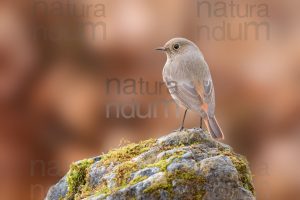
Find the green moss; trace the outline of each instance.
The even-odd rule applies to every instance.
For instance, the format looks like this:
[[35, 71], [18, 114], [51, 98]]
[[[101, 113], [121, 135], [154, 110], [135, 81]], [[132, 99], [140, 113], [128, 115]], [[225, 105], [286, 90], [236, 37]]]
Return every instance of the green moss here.
[[111, 164], [112, 163], [122, 163], [128, 161], [133, 158], [147, 151], [156, 144], [156, 140], [152, 139], [151, 139], [135, 144], [135, 143], [127, 145], [127, 146], [119, 148], [120, 149], [115, 149], [111, 151], [104, 155], [99, 163], [101, 165], [107, 166]]
[[115, 179], [114, 177], [115, 184], [116, 182], [116, 187], [112, 190], [107, 187], [107, 184], [101, 184], [96, 190], [98, 195], [99, 194], [104, 194], [108, 195], [113, 193], [125, 187], [129, 186], [129, 180], [130, 176], [133, 172], [137, 170], [137, 165], [135, 162], [131, 161], [131, 159], [147, 151], [156, 144], [156, 140], [152, 139], [137, 143], [139, 144], [134, 143], [111, 151], [104, 155], [99, 163], [99, 165], [105, 166], [109, 166], [112, 163], [121, 163], [116, 168], [114, 172], [116, 175]]
[[[145, 193], [149, 193], [158, 192], [160, 190], [164, 190], [168, 191], [169, 194], [172, 194], [173, 193], [171, 180], [167, 179], [170, 177], [166, 176], [161, 180], [157, 181], [156, 181], [150, 186], [143, 191]], [[165, 172], [166, 174], [168, 173], [166, 172]]]
[[131, 186], [143, 181], [147, 179], [149, 177], [145, 176], [138, 176], [136, 177], [129, 182], [128, 185]]
[[[102, 159], [103, 165], [108, 165], [108, 162], [115, 162], [120, 161], [115, 159], [120, 159], [124, 162], [118, 165], [114, 171], [115, 176], [114, 180], [117, 186], [112, 190], [108, 188], [107, 184], [101, 184], [93, 191], [96, 191], [96, 194], [102, 194], [109, 195], [119, 190], [136, 184], [148, 178], [147, 176], [139, 176], [129, 182], [130, 175], [138, 169], [137, 164], [130, 159], [150, 149], [155, 144], [156, 140], [149, 140], [138, 144], [131, 144], [125, 147], [111, 151], [106, 155], [104, 155]], [[165, 155], [162, 159], [155, 163], [146, 165], [140, 168], [141, 169], [153, 167], [157, 167], [161, 169], [161, 171], [166, 171], [168, 166], [174, 159], [182, 156], [186, 152], [182, 151], [177, 151], [176, 153], [170, 154]], [[130, 155], [123, 155], [127, 152]], [[163, 188], [163, 185], [159, 186]]]
[[108, 188], [107, 183], [108, 182], [103, 182], [94, 190], [96, 190], [95, 194], [98, 195], [102, 194], [107, 195], [109, 195], [111, 192], [112, 191]]
[[151, 164], [149, 164], [143, 167], [144, 168], [148, 168], [157, 167], [162, 171], [166, 171], [167, 167], [170, 163], [171, 162], [167, 161], [167, 159], [162, 159], [164, 160], [159, 160], [158, 162]]
[[66, 179], [68, 184], [68, 192], [65, 198], [66, 199], [70, 200], [71, 199], [75, 199], [75, 195], [80, 193], [81, 188], [86, 184], [86, 177], [88, 170], [88, 169], [94, 162], [95, 161], [91, 159], [87, 159], [77, 163], [72, 163], [68, 174]]
[[[163, 180], [157, 181], [156, 180], [153, 184], [143, 191], [143, 192], [148, 193], [158, 192], [161, 188], [169, 192], [168, 193], [172, 195], [173, 193], [171, 181], [168, 176], [165, 176]], [[162, 159], [152, 164], [149, 164], [143, 167], [144, 168], [158, 167], [162, 172], [165, 172], [165, 174], [169, 174], [167, 172], [167, 168], [169, 164], [174, 160], [172, 159], [167, 159], [172, 155], [165, 155]]]
[[103, 156], [99, 162], [99, 166], [108, 166], [112, 163], [121, 163], [115, 170], [116, 178], [115, 176], [116, 187], [112, 190], [110, 190], [105, 182], [101, 183], [97, 188], [89, 188], [87, 184], [86, 176], [87, 172], [87, 168], [92, 164], [91, 160], [87, 160], [82, 162], [78, 164], [72, 164], [70, 172], [67, 178], [69, 188], [68, 193], [66, 199], [76, 199], [76, 197], [79, 199], [92, 193], [97, 194], [101, 194], [108, 195], [118, 190], [128, 186], [129, 177], [137, 168], [137, 164], [129, 160], [147, 151], [156, 144], [156, 140], [152, 139], [135, 144], [130, 144], [121, 148], [112, 150]]
[[166, 171], [168, 166], [174, 159], [182, 157], [182, 155], [186, 152], [184, 151], [177, 151], [172, 154], [167, 154], [163, 156], [160, 160], [154, 163], [146, 165], [142, 168], [146, 168], [157, 167], [162, 171]]
[[242, 156], [229, 151], [225, 151], [221, 153], [221, 154], [226, 156], [230, 158], [232, 162], [239, 174], [239, 179], [242, 184], [243, 187], [248, 190], [252, 192], [253, 195], [255, 195], [255, 191], [254, 187], [252, 183], [252, 175], [250, 170], [248, 166], [249, 165], [247, 159]]
[[[168, 172], [167, 169], [168, 165], [172, 163], [176, 158], [181, 158], [185, 151], [177, 151], [172, 154], [168, 154], [163, 157], [158, 161], [152, 164], [149, 164], [144, 167], [150, 168], [151, 167], [156, 167], [160, 168], [161, 171], [165, 173], [165, 175], [162, 180], [156, 181], [150, 186], [142, 192], [149, 193], [153, 193], [158, 192], [161, 190], [166, 190], [172, 198], [173, 194], [173, 188], [172, 181], [174, 180], [178, 180], [182, 181], [182, 184], [194, 184], [198, 185], [203, 186], [205, 182], [205, 178], [203, 176], [197, 175], [193, 172], [191, 172], [188, 170], [183, 170], [185, 169], [178, 170], [172, 173]], [[202, 195], [203, 196], [205, 192], [203, 189], [199, 191], [194, 191], [194, 195], [196, 199], [202, 199]]]
[[[108, 195], [112, 194], [117, 191], [125, 187], [128, 187], [136, 184], [148, 178], [147, 176], [139, 176], [135, 178], [126, 184], [126, 181], [122, 182], [124, 181], [121, 179], [120, 180], [123, 184], [120, 186], [118, 187], [114, 187], [116, 188], [112, 190], [108, 188], [107, 183], [105, 183], [99, 184], [101, 185], [97, 187], [96, 190], [95, 194], [98, 195], [103, 194], [107, 196]], [[120, 176], [119, 178], [121, 178]], [[126, 177], [125, 179], [127, 179]]]
[[161, 190], [166, 190], [172, 198], [173, 194], [173, 186], [172, 181], [176, 180], [181, 181], [181, 184], [188, 185], [196, 185], [201, 187], [201, 189], [197, 191], [198, 190], [190, 191], [190, 194], [196, 199], [197, 199], [201, 200], [205, 193], [205, 191], [203, 187], [205, 183], [205, 178], [202, 176], [190, 171], [186, 170], [182, 169], [184, 170], [178, 170], [172, 173], [168, 172], [165, 172], [165, 175], [162, 180], [156, 181], [150, 186], [142, 192], [149, 193], [153, 193], [158, 192]]
[[115, 171], [116, 176], [115, 180], [117, 187], [122, 187], [120, 188], [126, 187], [127, 184], [131, 174], [135, 171], [137, 170], [137, 165], [136, 163], [131, 161], [127, 161], [119, 165]]
[[[194, 186], [201, 186], [201, 188], [200, 190], [190, 191], [196, 199], [201, 200], [205, 194], [204, 185], [206, 181], [204, 177], [204, 176], [198, 174], [198, 175], [194, 172], [193, 171], [181, 170], [177, 170], [174, 174], [173, 172], [171, 179], [179, 179], [183, 180], [183, 184], [188, 184]], [[193, 188], [195, 187], [191, 187], [189, 188]]]

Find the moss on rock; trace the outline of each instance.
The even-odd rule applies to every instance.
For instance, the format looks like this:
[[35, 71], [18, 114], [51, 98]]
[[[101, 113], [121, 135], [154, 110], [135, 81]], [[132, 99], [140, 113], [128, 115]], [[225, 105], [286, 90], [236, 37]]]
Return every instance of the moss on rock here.
[[245, 189], [249, 190], [254, 196], [255, 192], [254, 187], [252, 183], [252, 176], [251, 172], [249, 168], [249, 164], [245, 157], [237, 154], [233, 152], [226, 151], [221, 153], [224, 155], [230, 158], [232, 162], [239, 174], [239, 179]]
[[[87, 200], [92, 199], [102, 200], [107, 199], [163, 199], [167, 200], [176, 199], [194, 199], [201, 200], [214, 199], [214, 195], [222, 196], [222, 199], [230, 199], [229, 195], [235, 195], [237, 199], [254, 199], [254, 190], [252, 182], [252, 176], [247, 161], [244, 157], [234, 153], [230, 147], [214, 140], [206, 133], [198, 129], [192, 129], [181, 132], [174, 132], [157, 140], [151, 139], [136, 144], [132, 144], [116, 149], [112, 150], [101, 156], [101, 160], [97, 160], [89, 159], [72, 164], [69, 172], [66, 178], [68, 189], [68, 193], [62, 197], [66, 200], [81, 199]], [[221, 191], [214, 187], [222, 187]], [[221, 173], [229, 173], [229, 176], [225, 175]], [[47, 200], [60, 200], [58, 199], [46, 199]], [[228, 181], [235, 184], [227, 184]], [[92, 184], [93, 180], [97, 180]]]
[[156, 140], [152, 139], [144, 141], [143, 141], [137, 144], [133, 143], [123, 147], [109, 151], [108, 153], [103, 155], [101, 160], [99, 164], [106, 166], [110, 165], [112, 163], [121, 163], [129, 160], [141, 154], [142, 153], [147, 151], [156, 144]]
[[[193, 186], [190, 188], [195, 188], [189, 191], [190, 194], [196, 199], [197, 199], [201, 200], [205, 193], [204, 186], [205, 182], [205, 178], [203, 176], [199, 175], [198, 175], [194, 172], [186, 170], [177, 170], [174, 172], [165, 172], [164, 171], [165, 175], [162, 179], [155, 182], [148, 187], [142, 192], [149, 193], [153, 193], [161, 191], [159, 190], [163, 190], [167, 191], [170, 197], [173, 198], [175, 194], [173, 180], [177, 180], [179, 184], [187, 186]], [[196, 189], [195, 185], [200, 187]]]
[[88, 169], [94, 162], [94, 160], [90, 159], [85, 159], [87, 160], [79, 161], [81, 162], [71, 164], [70, 170], [68, 174], [66, 179], [68, 184], [68, 192], [66, 197], [64, 198], [67, 199], [74, 199], [79, 192], [86, 183], [86, 179], [88, 171]]
[[122, 188], [126, 186], [128, 184], [130, 176], [133, 172], [137, 170], [137, 164], [135, 162], [129, 161], [127, 161], [119, 165], [115, 171], [116, 176], [115, 180], [117, 187], [121, 187]]

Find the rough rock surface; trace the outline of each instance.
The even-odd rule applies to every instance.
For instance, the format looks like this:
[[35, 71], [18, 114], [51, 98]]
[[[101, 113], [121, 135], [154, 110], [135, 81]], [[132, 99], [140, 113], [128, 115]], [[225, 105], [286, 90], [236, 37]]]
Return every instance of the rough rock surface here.
[[251, 174], [249, 170], [248, 164], [245, 158], [233, 152], [229, 146], [213, 140], [208, 133], [206, 133], [199, 129], [190, 129], [179, 132], [175, 132], [155, 140], [149, 140], [141, 142], [137, 144], [131, 144], [111, 151], [99, 157], [76, 162], [72, 164], [68, 173], [57, 184], [50, 188], [46, 200], [71, 200], [75, 199], [96, 200], [126, 200], [137, 199], [141, 200], [156, 199], [166, 200], [171, 199], [179, 200], [186, 199], [223, 200], [255, 200]]

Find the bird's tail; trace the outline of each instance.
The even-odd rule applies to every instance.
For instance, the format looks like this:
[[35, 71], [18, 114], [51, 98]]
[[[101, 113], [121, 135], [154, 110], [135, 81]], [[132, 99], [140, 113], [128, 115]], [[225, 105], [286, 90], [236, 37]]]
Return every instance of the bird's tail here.
[[208, 128], [213, 138], [218, 139], [224, 139], [224, 135], [215, 117], [208, 117], [208, 118], [204, 120], [207, 128]]

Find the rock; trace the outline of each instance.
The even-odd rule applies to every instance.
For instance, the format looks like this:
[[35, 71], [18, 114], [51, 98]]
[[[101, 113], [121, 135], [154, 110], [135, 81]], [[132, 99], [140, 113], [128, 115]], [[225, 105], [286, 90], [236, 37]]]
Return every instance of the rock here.
[[221, 143], [212, 139], [210, 135], [199, 129], [190, 129], [184, 131], [172, 133], [156, 140], [152, 139], [135, 144], [131, 144], [111, 151], [99, 157], [80, 161], [72, 164], [70, 170], [62, 180], [50, 189], [45, 200], [80, 200], [125, 200], [129, 199], [148, 200], [156, 199], [167, 200], [197, 199], [210, 200], [251, 200], [255, 199], [252, 177], [248, 164], [245, 158], [233, 152], [231, 147]]
[[52, 200], [61, 199], [61, 197], [65, 197], [66, 196], [68, 191], [68, 187], [66, 179], [66, 176], [64, 177], [55, 185], [50, 188], [47, 195], [46, 199]]

